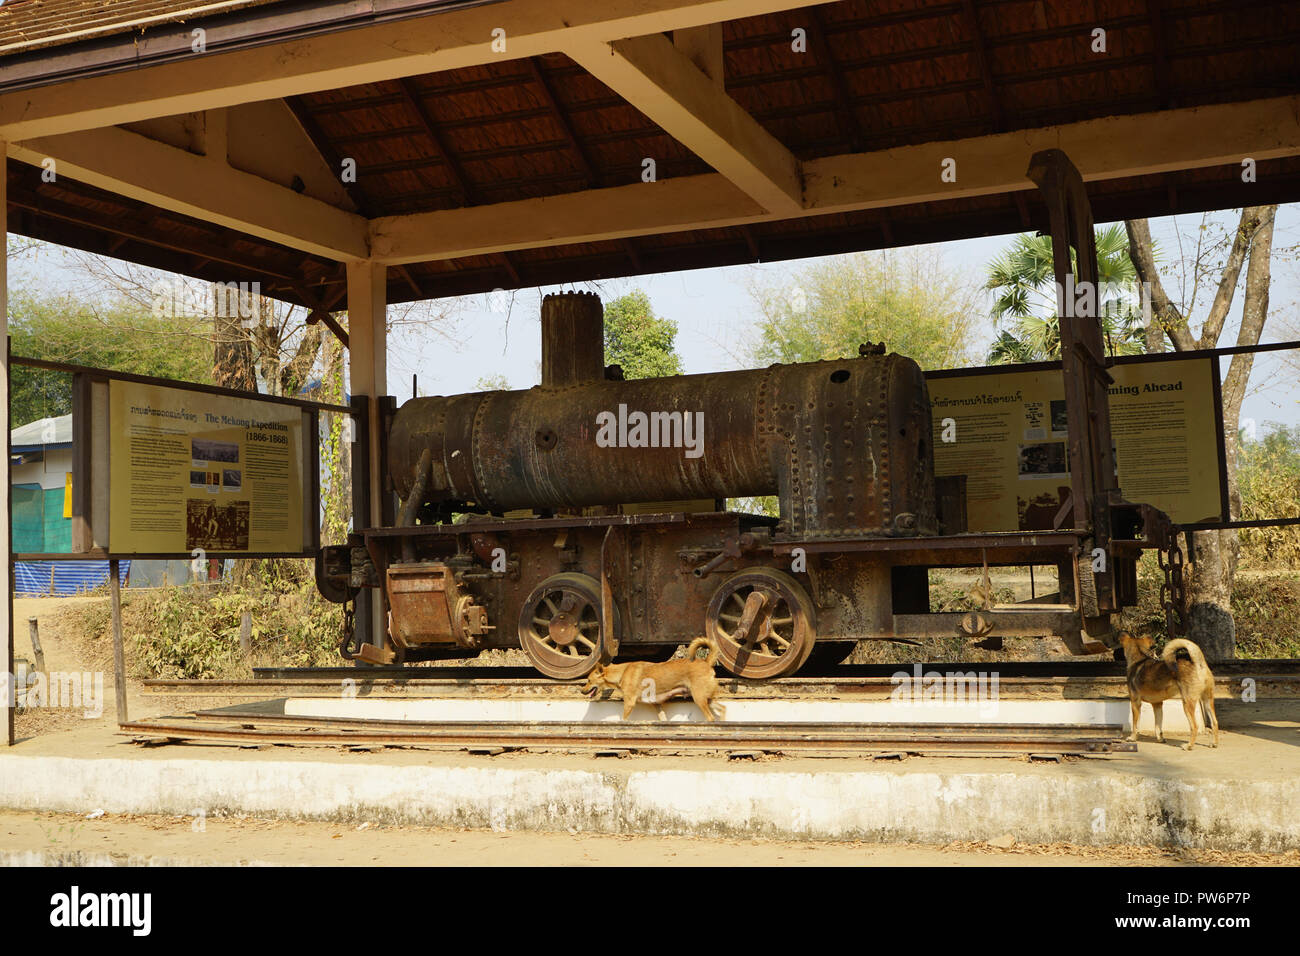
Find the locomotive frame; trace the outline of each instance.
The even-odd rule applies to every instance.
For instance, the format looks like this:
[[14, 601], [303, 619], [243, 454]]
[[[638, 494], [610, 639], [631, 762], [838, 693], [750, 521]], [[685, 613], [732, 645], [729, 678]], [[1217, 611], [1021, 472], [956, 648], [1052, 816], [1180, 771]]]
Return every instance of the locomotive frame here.
[[[617, 656], [656, 656], [703, 633], [718, 641], [722, 665], [739, 676], [762, 679], [790, 675], [813, 659], [842, 660], [858, 640], [963, 635], [995, 650], [1004, 637], [1059, 636], [1076, 655], [1106, 651], [1112, 614], [1136, 602], [1136, 558], [1144, 547], [1176, 553], [1174, 529], [1163, 512], [1119, 497], [1110, 440], [1105, 353], [1096, 317], [1065, 315], [1061, 324], [1073, 504], [1051, 532], [966, 533], [962, 489], [933, 478], [928, 398], [917, 412], [915, 363], [865, 345], [858, 359], [625, 383], [612, 381], [603, 364], [602, 313], [595, 296], [568, 293], [543, 302], [543, 383], [539, 390], [412, 400], [399, 412], [390, 398], [381, 406], [384, 526], [355, 532], [347, 546], [322, 549], [316, 575], [323, 595], [340, 602], [369, 596], [388, 607], [389, 642], [343, 639], [342, 655], [375, 664], [469, 656], [490, 647], [522, 647], [539, 671], [556, 678], [576, 678]], [[582, 444], [556, 432], [565, 404], [585, 408], [637, 389], [672, 409], [682, 381], [720, 402], [737, 450], [718, 465], [681, 463], [671, 475], [657, 473], [653, 461], [619, 472], [620, 483], [639, 494], [619, 500], [586, 458], [569, 456], [567, 472], [547, 455]], [[1079, 172], [1059, 150], [1035, 154], [1028, 173], [1049, 205], [1057, 282], [1079, 286], [1097, 279], [1091, 215]], [[1054, 600], [996, 608], [987, 594], [982, 608], [968, 613], [930, 613], [928, 569], [1055, 564], [1061, 586]], [[668, 504], [651, 513], [622, 513], [618, 503], [673, 489], [730, 497], [778, 491], [781, 518], [712, 510], [697, 513]], [[862, 450], [847, 395], [874, 397], [872, 430]], [[855, 454], [871, 458], [871, 491], [854, 497]], [[769, 461], [748, 442], [785, 442]], [[531, 506], [542, 516], [507, 517], [507, 510]], [[488, 511], [490, 515], [453, 521], [456, 510]]]

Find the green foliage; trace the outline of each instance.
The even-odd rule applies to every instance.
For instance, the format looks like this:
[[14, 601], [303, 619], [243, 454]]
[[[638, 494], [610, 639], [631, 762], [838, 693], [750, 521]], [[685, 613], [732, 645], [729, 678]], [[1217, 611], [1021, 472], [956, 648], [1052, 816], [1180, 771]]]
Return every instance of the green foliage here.
[[[980, 605], [971, 596], [971, 583], [964, 581], [953, 581], [940, 578], [932, 582], [930, 590], [930, 613], [966, 612], [979, 609]], [[1000, 586], [995, 582], [991, 582], [992, 598], [995, 604], [1012, 604], [1016, 602], [1015, 590], [1007, 585]]]
[[509, 390], [510, 386], [507, 378], [504, 374], [498, 373], [497, 374], [480, 376], [473, 386], [474, 391], [499, 391]]
[[725, 506], [727, 510], [751, 514], [765, 515], [779, 517], [779, 500], [777, 495], [765, 495], [749, 497], [726, 499]]
[[857, 253], [823, 260], [792, 275], [784, 286], [752, 284], [749, 291], [761, 315], [748, 358], [755, 364], [802, 362], [857, 357], [859, 344], [884, 341], [888, 350], [906, 355], [927, 369], [960, 366], [970, 362], [969, 346], [977, 310], [977, 286], [958, 273], [945, 269], [938, 259], [918, 253], [889, 253]]
[[1239, 657], [1264, 659], [1300, 657], [1300, 578], [1290, 568], [1279, 571], [1238, 572], [1234, 581], [1232, 608], [1237, 627], [1237, 652]]
[[[1239, 439], [1237, 478], [1242, 520], [1263, 520], [1273, 518], [1298, 517], [1297, 504], [1300, 500], [1300, 426], [1273, 425], [1258, 441], [1248, 440], [1244, 435]], [[1300, 527], [1293, 525], [1244, 529], [1240, 532], [1243, 564], [1300, 566]]]
[[[102, 307], [88, 306], [69, 296], [45, 296], [19, 289], [10, 295], [10, 331], [12, 355], [105, 368], [145, 375], [205, 383], [211, 382], [212, 354], [209, 325], [191, 317], [157, 317], [124, 299]], [[14, 427], [43, 418], [60, 416], [71, 412], [71, 377], [65, 374], [16, 366], [12, 368], [11, 414]]]
[[[351, 516], [351, 487], [350, 416], [340, 413], [322, 413], [322, 420], [326, 426], [320, 449], [321, 542], [322, 546], [345, 543]], [[343, 375], [344, 349], [334, 339], [323, 342], [324, 368], [321, 380], [320, 400], [329, 404], [344, 404], [345, 394]]]
[[682, 362], [674, 347], [678, 326], [671, 320], [656, 316], [647, 294], [639, 289], [606, 303], [604, 312], [605, 363], [621, 365], [626, 380], [682, 375]]
[[[337, 647], [341, 638], [341, 609], [319, 598], [306, 561], [250, 561], [251, 571], [241, 586], [182, 586], [134, 596], [131, 618], [146, 629], [132, 634], [135, 673], [152, 679], [221, 678], [241, 673], [259, 660], [283, 666], [317, 666], [337, 662]], [[241, 618], [245, 611], [252, 615], [251, 660], [240, 653]]]
[[[1263, 564], [1253, 567], [1245, 560], [1248, 550], [1243, 546], [1241, 563], [1234, 578], [1232, 612], [1235, 621], [1238, 657], [1248, 659], [1292, 658], [1300, 656], [1300, 578], [1291, 567]], [[1160, 603], [1160, 587], [1163, 579], [1155, 552], [1147, 551], [1138, 561], [1138, 605], [1123, 612], [1116, 626], [1163, 641], [1166, 632], [1165, 615]]]
[[[1060, 355], [1060, 335], [1051, 236], [1021, 234], [991, 263], [985, 288], [995, 293], [992, 316], [1000, 328], [986, 360], [991, 364], [1018, 363], [1059, 359]], [[1098, 313], [1110, 354], [1141, 354], [1144, 350], [1144, 331], [1136, 281], [1136, 271], [1130, 258], [1127, 236], [1123, 225], [1115, 224], [1095, 232], [1099, 278]], [[1072, 250], [1072, 264], [1078, 261]]]

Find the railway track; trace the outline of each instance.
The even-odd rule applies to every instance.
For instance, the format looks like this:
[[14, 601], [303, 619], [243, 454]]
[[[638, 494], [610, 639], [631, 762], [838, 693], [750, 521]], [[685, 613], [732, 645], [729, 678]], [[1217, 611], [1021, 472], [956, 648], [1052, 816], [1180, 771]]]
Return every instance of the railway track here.
[[529, 723], [425, 722], [294, 716], [252, 712], [241, 713], [227, 708], [196, 712], [189, 717], [159, 718], [122, 723], [118, 731], [142, 743], [193, 741], [247, 745], [339, 746], [356, 748], [399, 747], [480, 752], [543, 751], [635, 753], [830, 754], [847, 756], [938, 755], [1101, 754], [1136, 751], [1136, 745], [1121, 738], [1121, 727], [1088, 725], [798, 724], [620, 722], [616, 723], [566, 722]]
[[[473, 679], [485, 677], [545, 679], [529, 666], [341, 666], [292, 668], [252, 668], [255, 680], [324, 679], [361, 678], [436, 679], [448, 678]], [[995, 670], [1004, 677], [1124, 677], [1124, 664], [1111, 661], [1014, 661], [1010, 662], [927, 662], [920, 665], [926, 671]], [[911, 671], [913, 664], [844, 664], [818, 670], [803, 669], [798, 676], [767, 681], [774, 684], [812, 677], [861, 678], [872, 677], [889, 677], [899, 671]], [[1216, 675], [1229, 676], [1264, 674], [1300, 677], [1300, 659], [1257, 659], [1219, 662], [1213, 666]]]
[[[119, 732], [143, 743], [187, 741], [259, 746], [281, 745], [365, 748], [398, 747], [479, 752], [542, 751], [637, 753], [822, 754], [848, 756], [979, 754], [1019, 755], [1111, 754], [1135, 751], [1118, 724], [783, 722], [689, 722], [566, 720], [425, 720], [340, 716], [305, 716], [285, 713], [288, 700], [357, 698], [480, 699], [486, 701], [583, 700], [577, 681], [556, 681], [523, 667], [406, 667], [258, 668], [251, 680], [157, 680], [144, 682], [148, 694], [173, 697], [241, 699], [244, 703], [121, 724]], [[1111, 662], [1018, 662], [1014, 663], [938, 663], [921, 665], [921, 674], [998, 674], [997, 694], [1004, 700], [1116, 700], [1128, 697], [1122, 665]], [[859, 665], [834, 668], [822, 676], [800, 676], [763, 681], [723, 677], [724, 700], [863, 701], [888, 699], [896, 686], [895, 673], [917, 673], [904, 665]], [[1245, 679], [1253, 680], [1257, 694], [1287, 707], [1300, 698], [1300, 660], [1232, 661], [1216, 666], [1218, 697], [1238, 697]]]
[[[150, 680], [143, 682], [146, 693], [156, 696], [262, 699], [293, 696], [339, 696], [341, 692], [366, 697], [475, 697], [574, 698], [580, 682], [552, 680], [527, 667], [407, 667], [254, 668], [252, 680]], [[1128, 694], [1122, 665], [1111, 662], [1038, 662], [982, 663], [957, 662], [921, 664], [921, 674], [981, 673], [998, 676], [1000, 694], [1006, 699], [1123, 698]], [[914, 675], [911, 665], [845, 665], [814, 674], [763, 681], [746, 680], [725, 675], [719, 680], [728, 696], [752, 698], [888, 698], [896, 685], [892, 678], [898, 671]], [[1229, 661], [1214, 666], [1219, 697], [1239, 695], [1244, 678], [1252, 679], [1257, 696], [1273, 698], [1300, 698], [1300, 660]]]

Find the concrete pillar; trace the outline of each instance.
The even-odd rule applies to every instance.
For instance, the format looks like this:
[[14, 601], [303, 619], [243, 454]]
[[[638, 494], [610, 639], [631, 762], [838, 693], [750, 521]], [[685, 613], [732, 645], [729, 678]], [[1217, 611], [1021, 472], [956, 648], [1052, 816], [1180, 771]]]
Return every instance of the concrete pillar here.
[[[382, 525], [382, 498], [384, 491], [380, 483], [380, 458], [381, 434], [378, 399], [386, 393], [386, 266], [364, 261], [347, 264], [347, 294], [350, 395], [368, 397], [369, 415], [368, 427], [363, 430], [368, 443], [370, 501], [368, 516], [355, 515], [356, 527]], [[386, 634], [385, 608], [382, 600], [358, 601], [357, 616], [368, 613], [370, 624], [368, 639], [377, 647], [385, 646]], [[369, 597], [378, 593], [362, 591], [362, 597]]]
[[0, 361], [0, 402], [5, 409], [5, 447], [3, 470], [3, 487], [6, 500], [4, 509], [0, 509], [0, 593], [4, 595], [4, 612], [0, 617], [0, 630], [3, 634], [5, 733], [6, 746], [14, 744], [14, 712], [10, 704], [10, 695], [17, 692], [13, 685], [14, 659], [14, 648], [10, 519], [11, 515], [11, 489], [9, 443], [9, 380], [7, 302], [7, 194], [6, 143], [0, 140], [0, 235], [4, 240], [5, 248], [0, 256], [0, 343], [4, 348], [3, 361]]

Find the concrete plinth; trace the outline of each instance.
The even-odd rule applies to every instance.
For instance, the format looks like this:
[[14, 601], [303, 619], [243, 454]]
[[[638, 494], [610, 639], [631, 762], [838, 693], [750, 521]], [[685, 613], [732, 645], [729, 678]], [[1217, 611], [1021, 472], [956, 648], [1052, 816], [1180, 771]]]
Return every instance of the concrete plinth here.
[[1008, 832], [1020, 842], [1178, 846], [1271, 852], [1300, 849], [1300, 723], [1270, 719], [1244, 730], [1223, 733], [1223, 747], [1183, 752], [1180, 736], [1163, 745], [1144, 739], [1138, 754], [1038, 763], [1006, 758], [916, 758], [894, 762], [853, 759], [769, 758], [752, 762], [713, 757], [598, 757], [508, 753], [493, 757], [411, 750], [353, 753], [327, 749], [248, 749], [194, 745], [142, 748], [96, 730], [36, 738], [0, 755], [0, 807], [81, 812], [192, 814], [240, 813], [270, 817], [521, 830], [926, 843], [992, 839]]

